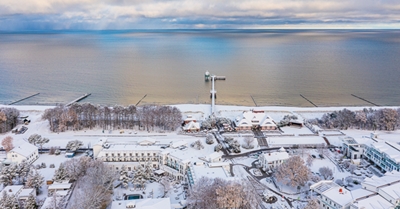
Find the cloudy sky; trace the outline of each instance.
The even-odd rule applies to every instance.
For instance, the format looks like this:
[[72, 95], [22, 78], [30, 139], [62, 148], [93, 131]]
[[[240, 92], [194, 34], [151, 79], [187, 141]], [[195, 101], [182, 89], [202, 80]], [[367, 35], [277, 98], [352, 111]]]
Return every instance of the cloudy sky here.
[[400, 28], [400, 0], [395, 0], [0, 0], [0, 30], [56, 30], [72, 29], [77, 30], [120, 29], [148, 29], [191, 28]]

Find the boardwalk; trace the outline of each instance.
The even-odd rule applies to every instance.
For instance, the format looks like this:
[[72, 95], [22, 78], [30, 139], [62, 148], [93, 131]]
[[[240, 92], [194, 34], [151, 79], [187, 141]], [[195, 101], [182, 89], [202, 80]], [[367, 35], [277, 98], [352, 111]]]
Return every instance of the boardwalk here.
[[313, 103], [313, 102], [302, 95], [301, 94], [299, 95], [311, 104], [316, 107], [319, 107], [317, 105]]

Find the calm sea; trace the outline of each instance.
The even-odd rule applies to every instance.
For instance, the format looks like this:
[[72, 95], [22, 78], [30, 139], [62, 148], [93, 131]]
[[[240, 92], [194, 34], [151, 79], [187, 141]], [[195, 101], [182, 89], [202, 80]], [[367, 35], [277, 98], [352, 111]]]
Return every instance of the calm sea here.
[[216, 75], [226, 76], [226, 81], [216, 81], [217, 104], [248, 105], [259, 105], [312, 106], [300, 94], [319, 106], [354, 106], [370, 104], [351, 95], [356, 95], [379, 105], [400, 105], [400, 30], [359, 30], [355, 31], [343, 30], [135, 30], [133, 31], [79, 31], [16, 33], [0, 33], [0, 103], [6, 104], [38, 92], [41, 94], [17, 104], [47, 104], [66, 103], [85, 93], [93, 93], [85, 101], [107, 105], [122, 104], [135, 104], [146, 94], [141, 104], [149, 103], [166, 104], [189, 103], [209, 103], [211, 84], [204, 81], [204, 74], [207, 70]]

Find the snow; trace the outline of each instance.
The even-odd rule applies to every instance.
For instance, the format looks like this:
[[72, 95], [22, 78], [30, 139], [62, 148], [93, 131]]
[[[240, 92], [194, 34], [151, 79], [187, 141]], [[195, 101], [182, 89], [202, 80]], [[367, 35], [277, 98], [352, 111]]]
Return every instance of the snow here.
[[20, 192], [21, 192], [21, 191], [23, 187], [22, 185], [10, 185], [12, 186], [7, 186], [2, 190], [3, 191], [1, 192], [6, 191], [7, 194], [10, 195], [15, 195]]
[[31, 155], [37, 151], [38, 151], [38, 148], [35, 146], [27, 142], [26, 142], [14, 147], [11, 151], [19, 154], [25, 157], [27, 157]]
[[280, 137], [269, 137], [268, 136], [267, 141], [270, 147], [286, 147], [296, 145], [311, 145], [309, 144], [317, 145], [326, 144], [323, 138], [319, 136], [297, 136], [299, 137], [294, 136], [290, 137], [291, 136], [284, 136]]
[[355, 204], [358, 208], [369, 209], [383, 209], [392, 208], [393, 204], [392, 204], [385, 199], [379, 195], [374, 195], [374, 196], [367, 198], [359, 200]]
[[113, 201], [111, 207], [111, 209], [124, 209], [128, 208], [145, 209], [171, 209], [171, 205], [170, 200], [169, 198], [162, 198], [158, 199], [143, 199], [133, 200], [117, 201]]

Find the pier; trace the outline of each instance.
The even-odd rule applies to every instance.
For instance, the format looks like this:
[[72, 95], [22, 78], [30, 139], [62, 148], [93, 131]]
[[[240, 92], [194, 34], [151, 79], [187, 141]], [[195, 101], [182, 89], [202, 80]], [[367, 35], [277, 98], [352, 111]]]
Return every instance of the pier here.
[[21, 99], [13, 102], [7, 105], [12, 105], [25, 100], [40, 94], [41, 93], [37, 93], [32, 95], [31, 95], [27, 97]]
[[205, 81], [209, 81], [209, 79], [211, 79], [212, 85], [212, 87], [210, 91], [210, 96], [212, 101], [211, 104], [211, 115], [214, 115], [215, 109], [215, 102], [217, 90], [216, 92], [215, 87], [215, 81], [218, 80], [226, 80], [226, 77], [224, 76], [210, 75], [209, 71], [206, 71], [205, 74]]
[[70, 106], [72, 104], [76, 102], [78, 102], [86, 98], [92, 94], [90, 93], [86, 93], [88, 94], [85, 94], [82, 96], [66, 104], [66, 106]]
[[311, 104], [316, 107], [318, 107], [318, 106], [308, 99], [302, 95], [301, 94], [299, 95]]
[[375, 106], [381, 106], [374, 103], [363, 98], [353, 94], [351, 94], [352, 96], [366, 102], [371, 104]]

